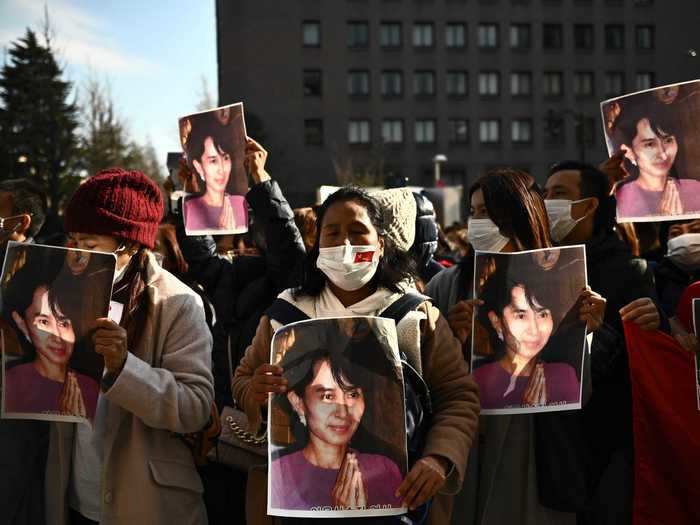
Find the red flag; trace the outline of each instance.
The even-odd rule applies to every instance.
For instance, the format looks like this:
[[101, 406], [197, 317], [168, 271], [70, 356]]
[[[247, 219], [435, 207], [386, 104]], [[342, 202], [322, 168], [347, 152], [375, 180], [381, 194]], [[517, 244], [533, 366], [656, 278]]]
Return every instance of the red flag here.
[[700, 412], [697, 407], [694, 355], [684, 350], [670, 335], [657, 331], [642, 331], [635, 323], [627, 322], [624, 326], [629, 359], [633, 396], [633, 415], [635, 466], [634, 525], [696, 525], [700, 523]]
[[370, 251], [366, 252], [356, 252], [354, 262], [357, 263], [368, 262], [372, 262], [374, 255], [375, 251]]

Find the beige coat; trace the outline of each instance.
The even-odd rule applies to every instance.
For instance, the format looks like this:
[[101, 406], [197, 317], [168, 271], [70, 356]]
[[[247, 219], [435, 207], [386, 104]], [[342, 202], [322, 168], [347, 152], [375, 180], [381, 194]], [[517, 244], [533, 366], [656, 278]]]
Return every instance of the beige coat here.
[[[422, 374], [431, 391], [434, 415], [428, 435], [424, 454], [441, 456], [449, 460], [454, 468], [442, 493], [435, 497], [431, 508], [429, 524], [448, 524], [452, 503], [452, 496], [461, 486], [471, 445], [476, 434], [479, 411], [478, 387], [469, 373], [462, 357], [460, 344], [453, 335], [446, 321], [435, 307], [426, 302], [418, 308], [427, 317], [421, 324], [420, 346]], [[269, 363], [270, 347], [273, 331], [268, 317], [262, 317], [254, 339], [236, 371], [232, 384], [233, 396], [238, 405], [244, 409], [252, 426], [256, 427], [260, 420], [261, 407], [255, 403], [250, 392], [250, 380], [255, 369], [262, 364]], [[265, 523], [265, 503], [260, 501], [252, 502], [250, 497], [247, 506], [248, 521], [252, 524]], [[263, 484], [254, 490], [249, 486], [248, 495], [253, 496], [267, 493]], [[256, 480], [262, 484], [265, 477], [257, 476]]]
[[[131, 349], [123, 369], [109, 390], [101, 393], [107, 400], [103, 423], [99, 430], [103, 456], [101, 524], [133, 524], [166, 525], [205, 524], [207, 520], [202, 497], [203, 488], [189, 449], [174, 433], [186, 433], [200, 430], [208, 421], [213, 395], [213, 379], [211, 371], [211, 336], [207, 327], [200, 298], [178, 279], [159, 267], [151, 254], [149, 262], [146, 292], [150, 305], [149, 314], [139, 346]], [[46, 477], [46, 514], [49, 525], [67, 524], [67, 494], [72, 464], [75, 424], [53, 423]]]

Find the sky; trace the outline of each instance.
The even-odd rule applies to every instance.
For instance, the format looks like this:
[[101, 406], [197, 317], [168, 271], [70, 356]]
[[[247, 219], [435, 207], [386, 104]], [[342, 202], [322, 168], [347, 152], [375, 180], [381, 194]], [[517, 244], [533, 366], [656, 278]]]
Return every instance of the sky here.
[[141, 143], [151, 140], [164, 166], [167, 151], [179, 151], [177, 118], [195, 111], [203, 96], [203, 78], [213, 99], [216, 104], [217, 70], [215, 0], [150, 0], [0, 0], [0, 56], [4, 62], [10, 43], [24, 35], [28, 26], [41, 33], [45, 4], [48, 8], [53, 35], [52, 44], [64, 69], [64, 77], [73, 83], [80, 95], [80, 87], [92, 76], [109, 85], [118, 116], [125, 122], [132, 138]]

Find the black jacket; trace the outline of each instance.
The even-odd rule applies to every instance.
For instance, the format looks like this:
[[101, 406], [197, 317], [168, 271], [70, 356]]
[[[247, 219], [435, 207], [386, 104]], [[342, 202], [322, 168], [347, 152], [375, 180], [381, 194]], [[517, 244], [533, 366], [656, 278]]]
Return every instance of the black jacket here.
[[669, 258], [665, 257], [654, 266], [654, 272], [656, 283], [656, 288], [662, 308], [668, 317], [674, 317], [678, 303], [683, 292], [689, 285], [696, 281], [700, 280], [700, 270], [690, 273], [678, 268]]
[[178, 223], [176, 231], [180, 247], [189, 265], [188, 277], [202, 285], [214, 307], [217, 321], [213, 329], [214, 342], [212, 355], [216, 402], [219, 408], [232, 402], [230, 386], [231, 375], [253, 338], [261, 316], [281, 291], [299, 284], [302, 263], [305, 256], [304, 245], [294, 221], [293, 212], [275, 180], [254, 185], [245, 197], [251, 207], [256, 225], [264, 234], [266, 249], [263, 257], [238, 256], [231, 260], [216, 254], [216, 246], [213, 239], [207, 236], [186, 236], [182, 222]]
[[416, 262], [418, 272], [421, 279], [427, 284], [433, 276], [443, 269], [444, 269], [433, 257], [437, 249], [438, 241], [438, 229], [435, 212], [432, 203], [428, 198], [421, 194], [413, 192], [417, 207], [415, 230], [415, 240], [410, 250]]

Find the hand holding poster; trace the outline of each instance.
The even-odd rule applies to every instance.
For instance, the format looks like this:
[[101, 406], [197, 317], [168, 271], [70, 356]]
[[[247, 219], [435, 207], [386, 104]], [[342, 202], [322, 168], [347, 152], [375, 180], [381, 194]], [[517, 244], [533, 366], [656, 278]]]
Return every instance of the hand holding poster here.
[[700, 111], [700, 80], [668, 85], [607, 100], [600, 104], [608, 152], [610, 156], [619, 152], [624, 155], [622, 167], [627, 175], [616, 184], [617, 218], [618, 222], [669, 220], [700, 217], [700, 124], [698, 118]]
[[2, 366], [3, 379], [2, 418], [33, 419], [61, 421], [93, 422], [104, 364], [102, 357], [94, 352], [92, 338], [96, 320], [107, 315], [116, 261], [114, 254], [9, 242], [1, 278], [2, 288]]
[[271, 396], [268, 420], [270, 427], [268, 493], [268, 514], [294, 517], [354, 517], [404, 514], [406, 510], [395, 493], [407, 471], [406, 432], [403, 381], [394, 321], [373, 317], [320, 318], [291, 324], [277, 330], [272, 341], [271, 362], [282, 367], [288, 383], [286, 393]]
[[245, 233], [248, 228], [248, 211], [244, 195], [249, 191], [244, 163], [246, 143], [246, 134], [242, 102], [231, 105], [179, 118], [180, 139], [190, 170], [197, 175], [199, 188], [195, 193], [184, 198], [184, 215], [185, 227], [187, 235]]
[[585, 248], [581, 246], [566, 247], [511, 253], [475, 252], [474, 297], [484, 302], [476, 307], [472, 332], [472, 375], [480, 386], [481, 414], [508, 414], [577, 409], [581, 407], [581, 385], [586, 332], [585, 322], [579, 320], [581, 293], [586, 286]]

